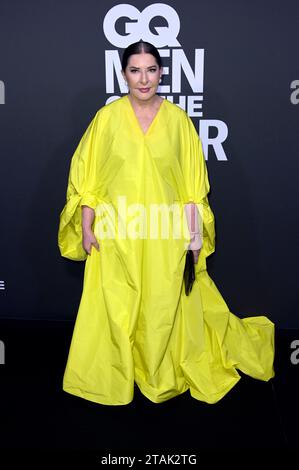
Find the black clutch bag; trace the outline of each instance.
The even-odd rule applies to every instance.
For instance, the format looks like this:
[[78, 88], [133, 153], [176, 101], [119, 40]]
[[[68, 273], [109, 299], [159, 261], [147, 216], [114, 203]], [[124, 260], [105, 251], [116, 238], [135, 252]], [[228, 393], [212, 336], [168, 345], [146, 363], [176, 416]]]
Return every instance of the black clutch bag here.
[[185, 292], [187, 296], [190, 294], [195, 278], [194, 258], [192, 250], [188, 250], [186, 255], [186, 259], [184, 273], [184, 278]]

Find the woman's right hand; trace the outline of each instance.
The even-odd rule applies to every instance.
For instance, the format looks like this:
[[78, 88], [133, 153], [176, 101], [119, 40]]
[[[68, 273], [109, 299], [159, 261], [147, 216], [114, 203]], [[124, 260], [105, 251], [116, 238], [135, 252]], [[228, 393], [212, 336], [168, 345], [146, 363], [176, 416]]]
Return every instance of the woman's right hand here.
[[93, 245], [99, 252], [99, 250], [100, 248], [97, 240], [92, 230], [93, 229], [85, 229], [87, 230], [83, 230], [82, 234], [83, 236], [83, 240], [82, 244], [85, 251], [88, 255], [91, 255], [91, 249]]

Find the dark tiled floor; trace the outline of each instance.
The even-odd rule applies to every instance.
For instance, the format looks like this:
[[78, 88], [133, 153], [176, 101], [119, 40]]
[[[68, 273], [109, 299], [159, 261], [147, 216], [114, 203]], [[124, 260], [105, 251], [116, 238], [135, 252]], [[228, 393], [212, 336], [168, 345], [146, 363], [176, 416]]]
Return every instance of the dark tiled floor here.
[[247, 461], [256, 452], [263, 452], [267, 458], [281, 452], [288, 455], [298, 447], [298, 430], [299, 416], [297, 399], [299, 366], [291, 363], [291, 342], [299, 337], [299, 331], [290, 330], [276, 331], [276, 377], [267, 383], [255, 380], [244, 375], [237, 385], [217, 404], [209, 405], [193, 399], [188, 392], [161, 404], [153, 404], [136, 389], [133, 402], [128, 405], [113, 407], [95, 404], [67, 394], [60, 388], [73, 328], [73, 322], [1, 321], [0, 323], [0, 338], [5, 344], [5, 364], [0, 366], [1, 395], [0, 408], [1, 415], [0, 446], [0, 456], [17, 456], [21, 451], [23, 460], [27, 450], [31, 452], [31, 456], [39, 450], [46, 452], [48, 459], [59, 451], [67, 451], [68, 462], [76, 450], [84, 451], [83, 458], [106, 455], [139, 451], [145, 453], [155, 451], [160, 454], [174, 452], [196, 453], [202, 459], [206, 454], [209, 461], [214, 455], [221, 456], [224, 451], [235, 454], [241, 452]]

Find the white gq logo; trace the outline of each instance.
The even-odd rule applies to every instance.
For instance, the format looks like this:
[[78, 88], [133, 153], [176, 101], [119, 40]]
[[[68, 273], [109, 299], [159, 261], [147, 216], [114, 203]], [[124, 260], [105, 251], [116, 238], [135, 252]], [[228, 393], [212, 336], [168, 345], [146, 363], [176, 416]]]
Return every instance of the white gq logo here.
[[[156, 3], [148, 6], [141, 13], [135, 6], [128, 4], [123, 4], [117, 5], [110, 9], [104, 18], [103, 29], [106, 37], [110, 43], [117, 47], [125, 48], [132, 43], [137, 42], [141, 39], [151, 43], [156, 47], [163, 47], [167, 45], [173, 47], [181, 46], [176, 39], [180, 30], [180, 22], [176, 11], [168, 5], [160, 3]], [[168, 22], [168, 27], [155, 27], [157, 34], [152, 34], [149, 28], [150, 21], [157, 16], [163, 16]], [[115, 27], [117, 20], [122, 17], [130, 18], [131, 22], [126, 22], [125, 29], [126, 36], [122, 36], [116, 32]]]
[[[103, 23], [103, 31], [108, 41], [117, 48], [125, 48], [131, 44], [142, 40], [152, 43], [155, 47], [160, 48], [159, 52], [162, 58], [167, 58], [166, 62], [171, 65], [171, 74], [168, 66], [163, 66], [163, 76], [169, 75], [166, 80], [170, 83], [159, 86], [158, 92], [170, 101], [175, 103], [187, 112], [190, 117], [202, 118], [203, 114], [202, 108], [204, 75], [204, 49], [194, 49], [194, 63], [192, 68], [186, 55], [177, 39], [180, 29], [180, 20], [178, 14], [171, 6], [161, 3], [155, 3], [148, 6], [141, 12], [134, 6], [129, 4], [118, 4], [111, 8], [105, 16]], [[208, 148], [212, 146], [218, 160], [228, 160], [222, 145], [228, 135], [228, 127], [223, 121], [215, 120], [200, 119], [199, 126], [199, 132], [203, 145], [204, 155], [208, 158]], [[113, 95], [107, 98], [107, 103], [119, 98], [118, 93], [126, 93], [127, 89], [124, 83], [121, 73], [121, 63], [118, 50], [105, 50], [106, 93]], [[164, 17], [168, 26], [155, 27], [155, 35], [150, 29], [150, 23], [156, 17]], [[182, 71], [193, 93], [187, 96], [182, 94]], [[118, 20], [125, 18], [125, 35], [120, 34], [116, 29]], [[210, 137], [211, 132], [208, 130], [212, 127], [217, 129], [216, 137]], [[115, 83], [117, 83], [119, 90], [115, 90]]]

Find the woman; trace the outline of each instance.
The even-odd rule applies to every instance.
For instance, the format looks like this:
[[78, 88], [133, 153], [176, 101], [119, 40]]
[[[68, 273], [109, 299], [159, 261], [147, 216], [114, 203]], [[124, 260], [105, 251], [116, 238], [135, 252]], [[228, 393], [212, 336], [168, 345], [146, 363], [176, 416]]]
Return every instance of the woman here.
[[[216, 403], [241, 379], [236, 369], [258, 379], [268, 381], [273, 375], [273, 323], [263, 316], [240, 319], [231, 313], [207, 272], [205, 259], [215, 250], [214, 218], [208, 202], [209, 183], [201, 142], [190, 118], [181, 108], [156, 94], [162, 74], [162, 63], [157, 49], [149, 43], [140, 41], [129, 46], [124, 52], [122, 60], [122, 74], [128, 85], [128, 94], [99, 109], [84, 134], [72, 158], [65, 206], [60, 216], [59, 245], [62, 256], [76, 260], [86, 260], [83, 291], [63, 381], [64, 391], [101, 404], [124, 405], [133, 401], [134, 381], [145, 396], [155, 403], [163, 402], [188, 390], [194, 398], [209, 403]], [[193, 251], [196, 279], [190, 295], [186, 295], [182, 284], [187, 248]], [[169, 208], [167, 222], [155, 210], [157, 205]], [[164, 236], [165, 227], [171, 230]]]

